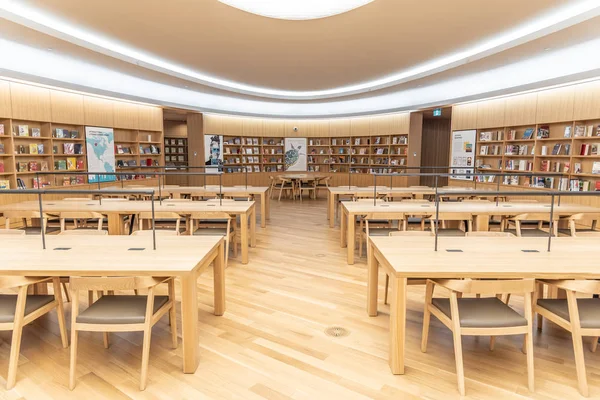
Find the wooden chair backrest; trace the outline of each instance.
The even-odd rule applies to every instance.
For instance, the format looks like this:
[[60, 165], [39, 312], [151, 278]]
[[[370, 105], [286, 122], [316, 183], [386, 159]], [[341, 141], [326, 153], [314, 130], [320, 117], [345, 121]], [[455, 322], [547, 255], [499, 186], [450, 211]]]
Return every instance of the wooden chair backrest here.
[[[513, 217], [511, 219], [515, 220], [524, 221], [549, 221], [550, 219], [550, 214], [549, 212], [547, 213], [530, 213], [520, 214]], [[553, 220], [556, 221], [559, 219], [559, 216], [556, 214], [553, 215]]]
[[227, 213], [218, 211], [194, 211], [189, 214], [191, 219], [214, 220], [221, 220], [225, 219], [230, 220], [232, 219], [231, 215]]
[[600, 220], [600, 213], [577, 213], [579, 214], [574, 214], [570, 216], [566, 217], [564, 217], [564, 219], [569, 220], [580, 220], [584, 219], [589, 220]]
[[[154, 216], [155, 220], [181, 219], [180, 218], [182, 217], [178, 213], [172, 212], [163, 211], [159, 211], [154, 213]], [[142, 220], [151, 220], [152, 218], [152, 213], [150, 212], [141, 212], [139, 215], [139, 219]]]
[[462, 203], [491, 203], [491, 201], [484, 199], [466, 199], [462, 200]]
[[526, 294], [529, 293], [533, 293], [535, 285], [535, 279], [501, 280], [480, 280], [464, 279], [460, 280], [456, 279], [434, 279], [433, 281], [438, 285], [460, 293], [471, 294], [486, 294], [493, 293], [497, 294], [520, 293]]
[[[468, 213], [446, 213], [440, 212], [438, 217], [440, 221], [463, 221], [467, 220], [472, 222], [473, 218], [472, 214]], [[435, 220], [435, 213], [434, 213], [431, 218]]]
[[[162, 230], [155, 230], [156, 236], [178, 236], [179, 232], [172, 230], [174, 231], [168, 230], [164, 230], [160, 229]], [[137, 230], [132, 233], [132, 236], [151, 236], [152, 234], [152, 230]]]
[[132, 277], [71, 277], [69, 281], [71, 290], [98, 290], [102, 291], [113, 290], [129, 290], [146, 289], [154, 287], [161, 283], [162, 283], [169, 279], [165, 277], [136, 276]]
[[59, 212], [59, 218], [64, 219], [103, 219], [105, 216], [102, 214], [97, 212], [87, 211], [67, 211], [63, 212]]
[[39, 277], [17, 276], [0, 276], [0, 289], [5, 289], [21, 287], [46, 281], [52, 278], [48, 277]]
[[65, 230], [61, 232], [60, 231], [60, 235], [70, 235], [75, 236], [80, 235], [93, 236], [97, 236], [108, 235], [108, 231], [104, 230], [93, 230], [85, 229], [87, 230], [78, 229], [74, 229], [72, 230]]
[[394, 232], [390, 232], [389, 235], [390, 236], [412, 237], [414, 237], [434, 236], [434, 233], [431, 231], [398, 231]]
[[471, 232], [466, 232], [465, 236], [468, 237], [516, 237], [512, 233], [508, 232], [484, 231], [475, 231]]
[[163, 200], [163, 203], [177, 203], [186, 202], [190, 202], [193, 200], [189, 199], [166, 199], [168, 200]]
[[588, 294], [600, 294], [600, 280], [541, 280], [538, 282], [548, 283], [548, 284], [556, 286], [561, 289], [569, 290], [581, 293]]
[[102, 202], [126, 202], [131, 201], [127, 198], [102, 198]]
[[[39, 211], [28, 211], [22, 210], [24, 211], [4, 211], [3, 213], [4, 217], [8, 219], [29, 218], [40, 218], [40, 214]], [[44, 218], [48, 218], [47, 214], [44, 213]]]
[[372, 199], [378, 197], [379, 197], [379, 195], [372, 192], [364, 192], [362, 193], [357, 193], [353, 195], [353, 197], [355, 200], [360, 199]]
[[365, 216], [365, 221], [374, 220], [403, 220], [405, 216], [405, 213], [401, 212], [395, 212], [391, 211], [393, 212], [388, 212], [380, 213], [382, 212], [372, 213], [367, 213]]
[[430, 201], [425, 199], [403, 199], [402, 202], [407, 202], [418, 203], [423, 204], [430, 203]]
[[190, 192], [190, 197], [210, 197], [214, 198], [218, 197], [218, 193], [217, 192], [201, 191], [199, 192]]

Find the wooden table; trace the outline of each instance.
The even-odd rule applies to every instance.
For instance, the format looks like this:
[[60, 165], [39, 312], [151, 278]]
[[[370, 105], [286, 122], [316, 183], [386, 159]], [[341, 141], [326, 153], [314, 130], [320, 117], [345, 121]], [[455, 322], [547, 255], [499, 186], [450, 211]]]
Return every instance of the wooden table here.
[[[563, 279], [600, 279], [600, 262], [597, 257], [598, 238], [552, 238], [552, 252], [547, 252], [547, 238], [489, 238], [443, 237], [439, 238], [438, 251], [434, 252], [434, 237], [371, 237], [369, 241], [368, 280], [368, 292], [367, 309], [369, 316], [377, 316], [378, 292], [378, 268], [383, 268], [390, 277], [390, 295], [389, 365], [393, 374], [403, 374], [405, 370], [405, 359], [407, 288], [407, 278], [528, 278]], [[523, 250], [536, 250], [539, 252], [523, 252]], [[448, 252], [449, 249], [463, 252]]]
[[214, 315], [224, 315], [225, 309], [224, 239], [216, 236], [181, 236], [177, 237], [157, 236], [157, 250], [152, 250], [152, 238], [144, 236], [56, 236], [46, 236], [46, 250], [42, 249], [41, 237], [37, 236], [3, 237], [0, 243], [0, 252], [2, 256], [0, 271], [1, 275], [42, 276], [171, 276], [180, 278], [181, 288], [182, 344], [183, 373], [194, 373], [198, 365], [198, 312], [197, 279], [212, 263], [214, 267]]
[[[256, 247], [256, 228], [255, 201], [239, 202], [223, 202], [223, 206], [216, 202], [202, 202], [198, 201], [169, 203], [163, 201], [162, 205], [155, 201], [155, 211], [173, 212], [182, 215], [192, 212], [215, 211], [225, 212], [234, 216], [240, 216], [241, 225], [240, 229], [241, 241], [242, 264], [248, 264], [249, 241], [250, 236], [250, 247]], [[88, 211], [102, 213], [108, 217], [108, 229], [109, 235], [123, 235], [123, 216], [132, 215], [151, 211], [151, 201], [125, 201], [119, 202], [103, 201], [101, 205], [98, 200], [80, 201], [54, 200], [43, 201], [43, 209], [45, 213], [55, 214], [68, 211]], [[39, 205], [37, 201], [28, 201], [24, 202], [0, 205], [0, 213], [7, 211], [39, 211]]]
[[[382, 213], [402, 213], [424, 217], [435, 216], [435, 202], [429, 202], [424, 204], [408, 202], [385, 202], [379, 201], [376, 206], [369, 202], [356, 202], [342, 201], [341, 234], [340, 241], [342, 247], [347, 247], [347, 258], [348, 264], [354, 264], [355, 238], [355, 221], [357, 216]], [[487, 231], [489, 227], [489, 220], [491, 216], [513, 216], [526, 213], [550, 213], [550, 204], [536, 203], [501, 202], [497, 205], [493, 202], [441, 202], [439, 211], [445, 213], [471, 213], [474, 218], [474, 230], [479, 231]], [[554, 210], [554, 215], [563, 217], [581, 213], [600, 213], [600, 208], [585, 205], [564, 203], [559, 206], [555, 205]]]
[[[226, 196], [244, 197], [247, 196], [252, 195], [260, 198], [261, 214], [261, 227], [266, 228], [266, 220], [270, 218], [270, 198], [268, 194], [269, 187], [261, 187], [249, 186], [247, 187], [221, 187], [221, 193]], [[167, 194], [175, 198], [181, 198], [182, 195], [189, 195], [192, 193], [219, 193], [219, 185], [208, 185], [206, 186], [165, 187], [160, 189], [162, 194]], [[158, 195], [158, 187], [154, 187], [155, 194]]]
[[[330, 227], [334, 228], [335, 224], [336, 209], [340, 196], [354, 196], [360, 194], [370, 194], [374, 192], [374, 188], [364, 187], [357, 187], [353, 186], [349, 187], [340, 186], [338, 187], [328, 187], [328, 212], [327, 216], [329, 221]], [[410, 195], [416, 199], [422, 199], [427, 195], [433, 195], [437, 192], [434, 187], [424, 187], [420, 186], [410, 187], [399, 187], [377, 186], [376, 191], [377, 195], [398, 194], [405, 194]], [[446, 192], [453, 190], [463, 192], [465, 191], [476, 190], [471, 188], [455, 187], [457, 188], [442, 188]], [[466, 197], [464, 194], [455, 196], [451, 196], [447, 194], [443, 197]]]

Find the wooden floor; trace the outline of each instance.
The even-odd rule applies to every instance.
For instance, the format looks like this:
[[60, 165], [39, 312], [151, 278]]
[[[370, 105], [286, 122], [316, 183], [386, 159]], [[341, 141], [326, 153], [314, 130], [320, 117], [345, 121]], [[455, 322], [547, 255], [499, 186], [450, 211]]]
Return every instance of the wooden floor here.
[[[81, 333], [76, 390], [67, 390], [69, 351], [61, 347], [54, 313], [25, 329], [16, 388], [4, 392], [11, 333], [0, 331], [0, 399], [121, 399], [132, 398], [155, 399], [411, 399], [459, 399], [456, 385], [452, 336], [438, 321], [433, 321], [427, 355], [420, 352], [424, 287], [409, 287], [407, 358], [406, 376], [391, 375], [387, 362], [388, 342], [388, 307], [381, 305], [379, 317], [369, 318], [366, 312], [366, 266], [365, 257], [352, 266], [346, 264], [345, 252], [339, 247], [339, 227], [332, 229], [327, 226], [325, 200], [298, 202], [272, 202], [271, 219], [266, 229], [258, 229], [258, 246], [250, 251], [250, 263], [246, 266], [231, 258], [227, 274], [227, 311], [223, 317], [212, 316], [212, 276], [207, 274], [199, 280], [200, 364], [194, 376], [181, 373], [181, 347], [172, 351], [166, 319], [157, 324], [153, 332], [148, 387], [145, 392], [138, 391], [142, 333], [111, 334], [111, 348], [104, 350], [101, 334]], [[530, 394], [527, 388], [525, 355], [520, 352], [521, 337], [498, 337], [495, 352], [488, 351], [488, 338], [463, 337], [467, 399], [579, 399], [571, 340], [568, 334], [555, 326], [545, 325], [543, 333], [535, 332], [536, 393]], [[600, 352], [593, 354], [585, 350], [591, 398], [600, 398]], [[330, 337], [323, 332], [334, 325], [349, 330], [347, 337]], [[510, 303], [521, 309], [519, 298]], [[66, 313], [69, 322], [71, 307], [67, 304]]]

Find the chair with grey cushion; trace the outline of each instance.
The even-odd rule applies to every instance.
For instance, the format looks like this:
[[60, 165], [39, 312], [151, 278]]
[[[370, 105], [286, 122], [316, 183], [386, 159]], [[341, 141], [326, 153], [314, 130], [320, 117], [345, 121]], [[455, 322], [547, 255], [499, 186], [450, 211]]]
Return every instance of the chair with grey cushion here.
[[[512, 280], [431, 280], [427, 281], [421, 350], [426, 353], [431, 313], [452, 331], [457, 372], [458, 388], [461, 395], [465, 396], [465, 388], [462, 349], [462, 335], [483, 336], [494, 336], [524, 334], [527, 358], [528, 386], [530, 391], [534, 392], [534, 374], [532, 330], [532, 295], [534, 291], [534, 279]], [[524, 317], [497, 297], [477, 298], [462, 298], [462, 294], [485, 294], [496, 293], [504, 297], [512, 293], [524, 295]], [[450, 298], [433, 298], [435, 287], [448, 289]], [[493, 340], [489, 346], [493, 350]]]
[[[367, 253], [369, 248], [368, 243], [368, 238], [371, 236], [388, 236], [392, 233], [402, 230], [402, 231], [406, 230], [405, 219], [404, 213], [392, 212], [388, 213], [369, 214], [365, 216], [364, 223], [364, 228], [361, 229], [359, 235], [359, 257], [362, 257], [363, 242], [367, 244]], [[393, 228], [393, 222], [397, 221], [399, 227]], [[388, 225], [383, 227], [379, 224], [386, 221]], [[373, 222], [378, 225], [373, 228]]]
[[[435, 214], [430, 218], [431, 228], [432, 232], [437, 232], [439, 236], [465, 236], [465, 233], [473, 231], [473, 216], [469, 213], [440, 213], [438, 215], [439, 222], [436, 224]], [[458, 228], [446, 228], [446, 222], [454, 221], [459, 223]]]
[[[506, 218], [505, 223], [501, 224], [501, 231], [507, 231], [513, 233], [519, 237], [531, 237], [548, 236], [548, 232], [543, 230], [543, 225], [546, 221], [549, 225], [550, 221], [550, 212], [546, 213], [525, 213]], [[559, 215], [553, 215], [553, 235], [558, 236], [558, 225]], [[532, 224], [537, 227], [524, 229], [526, 225], [531, 225]], [[509, 228], [511, 224], [515, 224], [515, 230]]]
[[[180, 227], [181, 217], [178, 213], [172, 212], [160, 211], [162, 212], [154, 212], [155, 230], [171, 230], [179, 234], [180, 232]], [[138, 230], [151, 230], [152, 219], [153, 215], [151, 212], [141, 212], [138, 217]]]
[[[193, 212], [189, 214], [189, 226], [188, 235], [214, 236], [223, 236], [225, 239], [225, 266], [227, 266], [230, 243], [233, 248], [234, 257], [237, 257], [237, 232], [236, 225], [232, 217], [228, 214], [224, 212], [206, 211], [201, 212]], [[226, 223], [222, 225], [222, 221], [226, 221]]]
[[[174, 278], [168, 277], [72, 277], [70, 281], [70, 287], [72, 302], [70, 371], [69, 387], [72, 391], [75, 386], [75, 378], [78, 344], [78, 331], [104, 332], [104, 345], [107, 349], [109, 345], [109, 332], [125, 332], [144, 331], [140, 385], [140, 390], [145, 390], [147, 382], [148, 367], [152, 327], [168, 312], [170, 322], [172, 346], [176, 348], [177, 342]], [[99, 299], [81, 313], [79, 309], [79, 291], [96, 291], [100, 293]], [[147, 289], [148, 295], [106, 295], [106, 293], [112, 293], [116, 290], [133, 290]], [[155, 294], [156, 287], [164, 283], [168, 284], [168, 296], [160, 296]]]
[[[567, 216], [561, 217], [558, 222], [566, 222], [569, 228], [568, 230], [568, 234], [573, 237], [576, 237], [583, 233], [590, 233], [600, 232], [597, 228], [597, 221], [600, 220], [600, 214], [594, 213], [580, 213]], [[577, 223], [583, 223], [583, 225], [588, 225], [589, 222], [589, 227], [581, 228], [577, 229]], [[559, 229], [559, 232], [564, 232], [564, 230]]]
[[[0, 294], [0, 331], [12, 331], [12, 337], [6, 382], [6, 388], [9, 390], [15, 387], [23, 327], [27, 325], [53, 309], [57, 310], [59, 329], [63, 348], [68, 348], [68, 341], [59, 280], [57, 277], [52, 278], [5, 276], [0, 278], [0, 289], [17, 289], [17, 294]], [[31, 285], [44, 284], [51, 281], [53, 285], [54, 295], [28, 295], [28, 289]]]
[[[600, 298], [577, 298], [577, 294], [595, 295], [600, 293], [600, 281], [594, 280], [539, 280], [540, 284], [547, 285], [552, 289], [560, 289], [566, 291], [566, 299], [550, 299], [538, 298], [534, 304], [534, 311], [541, 317], [538, 321], [538, 329], [542, 329], [541, 318], [545, 318], [571, 333], [574, 350], [576, 368], [580, 393], [585, 397], [589, 396], [589, 391], [587, 381], [582, 337], [588, 336], [592, 337], [590, 348], [592, 352], [596, 351], [600, 334]], [[538, 288], [537, 295], [544, 293]]]

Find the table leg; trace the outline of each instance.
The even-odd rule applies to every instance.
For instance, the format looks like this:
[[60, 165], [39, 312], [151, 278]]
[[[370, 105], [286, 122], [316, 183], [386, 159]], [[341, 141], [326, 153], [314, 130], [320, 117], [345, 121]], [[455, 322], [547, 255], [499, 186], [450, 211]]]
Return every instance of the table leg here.
[[389, 355], [389, 364], [393, 374], [404, 374], [405, 370], [404, 360], [405, 356], [405, 344], [406, 304], [407, 279], [390, 276], [391, 289], [390, 310]]
[[225, 275], [224, 252], [225, 247], [223, 240], [218, 248], [218, 253], [213, 262], [214, 267], [214, 315], [220, 316], [224, 314], [226, 308], [225, 297]]
[[179, 192], [172, 192], [171, 195], [173, 199], [180, 199], [181, 197]]
[[267, 207], [265, 197], [266, 197], [264, 191], [261, 195], [260, 204], [261, 202], [261, 228], [265, 228], [266, 226], [266, 213], [267, 213], [266, 209]]
[[335, 211], [336, 199], [336, 195], [330, 192], [329, 193], [329, 224], [332, 229], [335, 225], [335, 215], [336, 215]]
[[368, 315], [372, 317], [377, 316], [378, 290], [378, 281], [379, 263], [374, 253], [375, 253], [372, 245], [369, 241], [368, 246], [372, 247], [368, 250], [368, 294], [367, 309]]
[[122, 215], [121, 215], [117, 213], [110, 213], [106, 216], [108, 216], [108, 229], [109, 235], [122, 235], [123, 233], [123, 222]]
[[199, 365], [198, 355], [198, 329], [197, 325], [198, 321], [197, 279], [197, 275], [194, 270], [193, 272], [181, 276], [181, 308], [182, 324], [183, 368], [183, 373], [194, 373]]
[[346, 239], [347, 249], [347, 256], [348, 260], [347, 261], [350, 265], [354, 264], [354, 251], [356, 239], [355, 236], [355, 224], [354, 220], [356, 216], [348, 211], [347, 226], [347, 235]]
[[241, 237], [240, 241], [241, 243], [242, 263], [247, 265], [248, 261], [248, 216], [246, 213], [242, 213], [240, 217], [241, 225], [240, 231]]
[[330, 191], [327, 191], [327, 219], [330, 220], [331, 211], [330, 208], [330, 201], [331, 195]]
[[255, 248], [256, 246], [256, 214], [255, 216], [256, 211], [256, 207], [254, 205], [250, 211], [250, 237], [251, 247]]
[[479, 214], [474, 216], [475, 221], [474, 222], [474, 227], [475, 231], [483, 231], [485, 232], [489, 230], [489, 223], [490, 215], [485, 215]]
[[270, 214], [271, 204], [270, 206], [271, 199], [271, 195], [270, 197], [268, 190], [264, 195], [264, 196], [266, 200], [265, 202], [266, 206], [266, 217], [269, 221], [270, 219]]
[[340, 247], [344, 248], [345, 246], [346, 248], [346, 242], [345, 238], [346, 232], [346, 221], [344, 217], [344, 215], [343, 214], [340, 220]]

